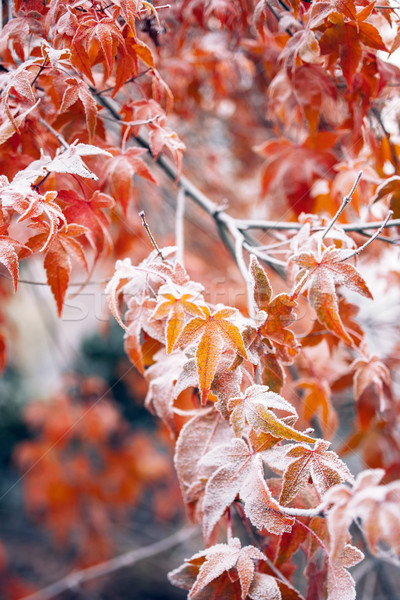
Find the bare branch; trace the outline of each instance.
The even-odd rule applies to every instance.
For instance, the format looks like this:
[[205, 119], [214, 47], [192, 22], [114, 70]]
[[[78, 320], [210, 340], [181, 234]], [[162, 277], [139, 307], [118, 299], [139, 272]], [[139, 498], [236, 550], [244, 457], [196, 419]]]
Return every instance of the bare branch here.
[[[302, 225], [301, 223], [260, 220], [244, 220], [236, 219], [236, 224], [241, 231], [252, 229], [267, 230], [290, 230], [295, 231], [301, 229]], [[340, 226], [344, 231], [353, 232], [358, 232], [362, 230], [371, 230], [378, 229], [382, 226], [382, 222], [378, 221], [379, 222], [365, 222], [346, 224]], [[384, 226], [387, 227], [400, 227], [400, 219], [393, 219]], [[322, 226], [320, 227], [313, 227], [311, 231], [319, 231], [324, 229]]]
[[142, 210], [139, 214], [140, 218], [142, 219], [142, 223], [149, 237], [154, 248], [157, 252], [161, 259], [162, 260], [164, 261], [164, 257], [155, 239], [152, 234], [148, 224], [145, 218], [145, 214]]
[[288, 516], [295, 516], [293, 517], [299, 516], [308, 517], [323, 516], [325, 510], [327, 506], [327, 503], [323, 503], [312, 509], [305, 509], [286, 507], [280, 506], [279, 508], [282, 513]]
[[183, 265], [184, 247], [184, 224], [185, 202], [185, 191], [181, 186], [178, 191], [177, 198], [176, 210], [175, 223], [175, 233], [177, 249], [176, 256], [177, 260]]
[[255, 317], [254, 304], [252, 300], [252, 285], [246, 263], [245, 263], [243, 251], [245, 241], [243, 236], [240, 232], [236, 227], [233, 219], [228, 219], [227, 224], [228, 228], [234, 239], [235, 243], [235, 249], [234, 253], [236, 262], [246, 285], [249, 313], [251, 317]]
[[195, 527], [184, 528], [164, 539], [139, 549], [132, 550], [124, 554], [88, 568], [74, 572], [54, 583], [30, 595], [23, 598], [22, 600], [49, 600], [57, 596], [66, 591], [75, 589], [83, 583], [112, 573], [124, 567], [131, 566], [136, 563], [166, 551], [180, 544], [199, 533], [199, 528]]
[[333, 226], [336, 222], [343, 211], [350, 202], [353, 194], [362, 176], [362, 170], [358, 174], [356, 179], [349, 193], [344, 198], [338, 210], [322, 235], [323, 240], [327, 235]]
[[342, 262], [351, 258], [359, 254], [373, 242], [378, 237], [393, 214], [393, 210], [390, 210], [381, 226], [365, 243], [354, 251], [341, 261], [338, 262]]
[[63, 136], [58, 132], [48, 123], [42, 118], [40, 116], [39, 121], [39, 122], [49, 130], [56, 138], [64, 149], [68, 149], [70, 147]]

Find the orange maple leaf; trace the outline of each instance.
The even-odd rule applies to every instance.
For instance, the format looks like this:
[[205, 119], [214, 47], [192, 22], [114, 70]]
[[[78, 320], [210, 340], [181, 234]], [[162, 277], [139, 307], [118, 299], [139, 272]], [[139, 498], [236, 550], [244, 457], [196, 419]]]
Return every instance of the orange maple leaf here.
[[[61, 316], [65, 295], [67, 290], [72, 266], [71, 257], [84, 266], [85, 270], [88, 270], [87, 262], [82, 245], [74, 238], [87, 234], [87, 229], [81, 225], [73, 224], [69, 224], [68, 226], [64, 225], [54, 233], [47, 247], [44, 260], [44, 265], [46, 272], [47, 280], [57, 304], [58, 314]], [[50, 226], [45, 223], [36, 223], [34, 227], [40, 229], [44, 232], [30, 238], [25, 244], [34, 252], [40, 252], [49, 238], [48, 230]]]
[[211, 314], [207, 306], [201, 306], [202, 316], [196, 317], [189, 321], [176, 341], [173, 347], [183, 347], [195, 342], [200, 337], [196, 353], [197, 365], [202, 404], [206, 404], [211, 385], [220, 359], [223, 351], [227, 347], [233, 349], [243, 358], [248, 358], [243, 344], [243, 340], [238, 327], [229, 320], [235, 315], [237, 311], [231, 308], [223, 308], [218, 310]]
[[166, 318], [166, 330], [167, 354], [171, 353], [176, 341], [184, 327], [186, 314], [193, 316], [203, 317], [203, 314], [199, 307], [193, 301], [193, 294], [189, 293], [183, 294], [178, 298], [173, 294], [166, 291], [160, 291], [162, 298], [158, 303], [153, 313], [151, 318], [157, 320]]

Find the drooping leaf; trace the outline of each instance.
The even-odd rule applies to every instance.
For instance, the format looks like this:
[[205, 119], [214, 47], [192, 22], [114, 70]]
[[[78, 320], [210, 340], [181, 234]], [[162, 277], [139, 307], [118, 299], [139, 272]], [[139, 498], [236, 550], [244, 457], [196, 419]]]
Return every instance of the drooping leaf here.
[[298, 275], [298, 281], [308, 288], [308, 296], [310, 303], [316, 312], [318, 320], [349, 345], [353, 345], [352, 339], [346, 331], [339, 315], [337, 296], [335, 286], [342, 285], [372, 300], [372, 296], [364, 280], [354, 266], [345, 262], [348, 252], [337, 249], [333, 247], [325, 248], [320, 257], [311, 252], [302, 252], [290, 259], [300, 267], [300, 271]]
[[149, 168], [141, 157], [147, 152], [144, 148], [131, 147], [123, 151], [117, 147], [108, 148], [108, 155], [112, 158], [105, 162], [103, 173], [101, 179], [102, 188], [108, 186], [111, 194], [122, 207], [126, 214], [132, 196], [134, 181], [134, 175], [136, 174], [155, 184], [157, 183]]
[[352, 363], [351, 368], [355, 370], [354, 379], [354, 396], [357, 401], [369, 386], [374, 386], [376, 390], [379, 399], [380, 409], [382, 412], [386, 408], [385, 397], [385, 388], [388, 389], [391, 382], [390, 372], [386, 365], [375, 354], [368, 358], [359, 358]]
[[151, 320], [151, 316], [156, 304], [155, 299], [146, 296], [139, 301], [134, 297], [130, 299], [128, 309], [125, 314], [126, 330], [124, 337], [124, 348], [132, 364], [138, 369], [140, 373], [144, 374], [145, 370], [142, 349], [142, 332], [146, 331], [154, 340], [163, 341], [163, 330], [159, 323], [155, 323]]
[[73, 258], [87, 270], [88, 268], [86, 259], [82, 245], [76, 238], [86, 234], [88, 229], [77, 224], [64, 225], [60, 228], [52, 235], [50, 243], [47, 246], [49, 226], [44, 223], [39, 223], [34, 226], [45, 232], [29, 238], [26, 244], [33, 252], [41, 251], [46, 246], [44, 262], [48, 283], [50, 287], [57, 304], [58, 313], [61, 317], [65, 295], [67, 290], [72, 268], [72, 263], [71, 258]]
[[199, 337], [196, 354], [202, 403], [205, 404], [207, 399], [216, 370], [224, 348], [228, 347], [234, 350], [243, 358], [247, 357], [240, 332], [237, 326], [230, 320], [236, 313], [235, 309], [227, 308], [220, 309], [211, 314], [209, 310], [206, 306], [200, 306], [203, 313], [202, 317], [196, 317], [189, 321], [178, 338], [175, 343], [175, 347], [184, 347], [197, 341]]
[[87, 83], [74, 77], [72, 78], [68, 78], [64, 81], [67, 85], [64, 92], [60, 109], [61, 114], [78, 101], [82, 104], [84, 110], [89, 133], [89, 141], [92, 142], [95, 131], [97, 118], [97, 105]]
[[300, 380], [296, 382], [296, 386], [306, 391], [302, 397], [303, 415], [307, 420], [311, 420], [314, 415], [317, 415], [324, 437], [332, 438], [338, 426], [338, 418], [336, 412], [331, 403], [331, 391], [326, 380]]

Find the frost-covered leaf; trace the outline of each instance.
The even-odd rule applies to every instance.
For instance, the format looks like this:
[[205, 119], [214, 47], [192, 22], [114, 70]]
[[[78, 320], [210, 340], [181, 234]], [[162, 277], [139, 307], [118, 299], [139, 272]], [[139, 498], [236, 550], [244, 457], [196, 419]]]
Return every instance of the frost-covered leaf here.
[[283, 506], [288, 503], [307, 485], [310, 476], [312, 478], [314, 485], [321, 497], [325, 494], [329, 488], [344, 481], [353, 481], [353, 477], [345, 464], [339, 458], [335, 452], [326, 450], [330, 445], [328, 441], [321, 440], [316, 440], [314, 448], [309, 448], [303, 444], [299, 444], [292, 448], [287, 452], [287, 456], [294, 459], [287, 468], [284, 474], [284, 481], [280, 501]]
[[326, 499], [331, 505], [328, 514], [328, 523], [331, 539], [331, 552], [333, 556], [338, 556], [347, 538], [349, 528], [352, 522], [356, 520], [360, 523], [372, 554], [379, 554], [379, 543], [383, 542], [396, 553], [400, 554], [400, 482], [397, 480], [385, 485], [379, 484], [385, 473], [382, 469], [363, 470], [357, 477], [352, 488], [342, 485], [335, 486], [326, 494]]
[[364, 554], [357, 548], [348, 543], [343, 549], [341, 554], [337, 556], [334, 562], [330, 561], [328, 566], [327, 589], [327, 600], [355, 600], [356, 596], [355, 581], [347, 569], [359, 563], [364, 558]]
[[142, 331], [146, 331], [152, 338], [161, 342], [163, 341], [163, 328], [159, 326], [160, 324], [151, 321], [151, 315], [155, 307], [156, 303], [155, 299], [149, 298], [146, 296], [139, 301], [134, 297], [129, 300], [129, 307], [125, 315], [126, 325], [126, 331], [124, 337], [124, 348], [130, 360], [141, 373], [144, 374], [144, 364], [142, 352]]
[[17, 291], [17, 287], [19, 271], [19, 262], [17, 250], [18, 250], [22, 247], [29, 251], [31, 251], [20, 242], [9, 237], [5, 235], [0, 235], [0, 263], [6, 267], [11, 276], [14, 288], [14, 291]]
[[164, 351], [159, 351], [154, 357], [155, 362], [147, 371], [146, 375], [149, 381], [149, 387], [145, 402], [146, 407], [154, 412], [158, 417], [162, 419], [172, 432], [176, 434], [176, 429], [174, 417], [173, 404], [176, 397], [175, 385], [188, 359], [184, 353], [180, 352], [175, 352], [173, 356], [166, 355]]
[[295, 263], [301, 268], [297, 278], [299, 285], [308, 287], [308, 297], [311, 305], [314, 309], [319, 320], [323, 324], [349, 345], [353, 345], [353, 341], [345, 329], [339, 314], [338, 301], [335, 286], [342, 285], [372, 300], [372, 296], [364, 280], [354, 266], [345, 262], [349, 252], [345, 250], [340, 250], [334, 247], [324, 249], [320, 257], [312, 252], [302, 252], [292, 257], [291, 261]]
[[202, 296], [194, 290], [184, 294], [184, 288], [181, 290], [174, 289], [169, 286], [164, 286], [159, 291], [159, 300], [155, 309], [152, 315], [152, 319], [166, 319], [166, 343], [167, 353], [171, 353], [177, 339], [182, 331], [187, 320], [186, 315], [202, 317], [203, 315], [198, 303], [202, 300]]
[[115, 205], [113, 198], [98, 191], [94, 192], [90, 199], [83, 198], [75, 192], [71, 190], [60, 190], [58, 197], [68, 205], [63, 211], [64, 215], [68, 222], [73, 222], [82, 225], [87, 228], [88, 232], [87, 236], [90, 243], [99, 256], [103, 251], [108, 252], [112, 249], [112, 241], [109, 228], [110, 226], [110, 220], [105, 210], [110, 209]]
[[205, 483], [204, 476], [207, 472], [212, 473], [212, 469], [205, 470], [204, 464], [199, 464], [204, 455], [215, 447], [225, 443], [228, 443], [232, 436], [231, 430], [226, 422], [216, 410], [208, 410], [203, 413], [194, 417], [182, 427], [176, 446], [174, 460], [179, 481], [184, 499], [187, 503], [196, 500], [198, 496], [193, 496], [192, 491], [196, 486], [197, 483], [204, 484], [198, 488], [198, 491], [204, 490]]
[[231, 412], [230, 420], [236, 435], [241, 435], [246, 421], [253, 429], [269, 433], [277, 438], [283, 438], [303, 442], [314, 443], [315, 439], [303, 433], [296, 430], [274, 414], [271, 409], [286, 411], [297, 417], [296, 409], [287, 401], [279, 395], [270, 391], [266, 386], [254, 385], [246, 389], [245, 395], [241, 397], [231, 399], [227, 407]]
[[34, 226], [44, 232], [30, 238], [25, 244], [34, 252], [39, 252], [45, 247], [44, 267], [46, 271], [47, 280], [57, 304], [58, 313], [61, 317], [65, 295], [67, 291], [69, 281], [72, 268], [72, 264], [71, 257], [79, 263], [88, 271], [88, 267], [82, 244], [76, 238], [85, 235], [87, 232], [86, 228], [76, 224], [64, 225], [51, 236], [51, 240], [48, 244], [50, 226], [45, 223], [38, 223]]
[[294, 519], [283, 514], [277, 502], [273, 497], [264, 478], [262, 464], [259, 456], [255, 465], [248, 475], [240, 491], [240, 497], [243, 501], [246, 515], [254, 527], [261, 531], [265, 530], [275, 535], [281, 535], [286, 532], [290, 532], [294, 523]]
[[264, 270], [259, 263], [257, 258], [255, 255], [251, 255], [249, 270], [250, 273], [253, 291], [253, 296], [255, 307], [259, 310], [267, 311], [272, 295], [272, 288], [269, 280]]
[[213, 379], [224, 348], [230, 348], [234, 350], [243, 358], [247, 357], [242, 338], [239, 329], [231, 320], [237, 313], [233, 308], [223, 308], [211, 313], [207, 306], [201, 306], [202, 316], [193, 318], [188, 322], [175, 343], [175, 347], [184, 347], [196, 342], [200, 337], [197, 347], [196, 355], [202, 403], [206, 403]]
[[354, 391], [355, 399], [358, 400], [366, 389], [370, 386], [374, 386], [378, 396], [380, 404], [380, 408], [382, 412], [386, 408], [385, 395], [385, 386], [387, 390], [391, 382], [390, 372], [386, 365], [375, 355], [370, 356], [372, 357], [358, 359], [353, 362], [350, 368], [354, 369]]
[[204, 512], [203, 527], [205, 538], [209, 538], [215, 526], [226, 510], [233, 502], [247, 479], [249, 474], [255, 466], [254, 460], [257, 460], [246, 443], [241, 439], [233, 439], [230, 444], [216, 447], [215, 449], [207, 453], [202, 460], [203, 465], [216, 467], [206, 486], [203, 507]]
[[[190, 590], [188, 600], [196, 600], [206, 597], [201, 594], [214, 580], [221, 578], [224, 573], [229, 574], [229, 579], [221, 581], [221, 583], [229, 583], [230, 578], [231, 585], [239, 580], [241, 592], [240, 596], [242, 600], [246, 599], [254, 577], [254, 561], [265, 560], [265, 556], [255, 546], [246, 546], [242, 548], [239, 538], [231, 538], [227, 544], [217, 544], [206, 549], [185, 560], [185, 564], [168, 574], [170, 582], [179, 587]], [[208, 597], [216, 598], [212, 592]]]
[[[154, 295], [162, 285], [166, 283], [170, 280], [178, 285], [182, 285], [187, 282], [188, 278], [185, 271], [179, 263], [174, 264], [166, 260], [162, 261], [155, 250], [150, 255], [137, 266], [133, 266], [129, 258], [117, 261], [113, 276], [105, 288], [110, 309], [119, 324], [125, 329], [127, 329], [121, 318], [118, 300], [122, 293], [127, 299], [136, 298], [139, 303], [143, 300], [143, 296]], [[162, 248], [163, 256], [166, 258], [175, 251], [175, 248]]]
[[281, 514], [279, 507], [267, 488], [263, 477], [261, 456], [251, 451], [248, 445], [241, 439], [233, 439], [229, 444], [218, 446], [204, 456], [201, 463], [215, 469], [206, 486], [203, 507], [204, 512], [203, 523], [203, 528], [206, 539], [210, 536], [216, 524], [238, 495], [245, 502], [245, 512], [255, 526], [261, 529], [266, 529], [272, 533], [279, 534], [290, 529], [292, 520]]
[[95, 146], [81, 143], [74, 143], [62, 152], [56, 155], [54, 159], [47, 157], [43, 157], [43, 164], [48, 172], [65, 173], [69, 173], [94, 180], [98, 180], [98, 177], [86, 166], [81, 157], [84, 156], [91, 156], [100, 155], [111, 156], [109, 152]]

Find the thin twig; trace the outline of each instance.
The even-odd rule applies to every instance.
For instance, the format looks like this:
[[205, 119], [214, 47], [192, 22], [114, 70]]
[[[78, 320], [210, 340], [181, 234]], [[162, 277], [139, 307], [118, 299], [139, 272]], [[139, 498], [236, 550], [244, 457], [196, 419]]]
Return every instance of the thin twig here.
[[39, 121], [39, 122], [49, 130], [56, 138], [59, 142], [62, 147], [66, 150], [70, 147], [63, 136], [58, 132], [48, 123], [42, 118], [40, 116]]
[[278, 267], [286, 267], [286, 262], [282, 261], [271, 256], [267, 253], [249, 244], [245, 241], [243, 245], [245, 249], [254, 254], [259, 258], [265, 262], [269, 263]]
[[40, 75], [44, 69], [46, 65], [46, 63], [48, 59], [48, 55], [46, 55], [42, 64], [41, 64], [38, 72], [34, 78], [31, 84], [31, 86], [32, 88], [35, 84]]
[[[273, 15], [274, 15], [278, 22], [282, 19], [281, 18], [280, 16], [270, 4], [266, 1], [265, 3]], [[286, 33], [291, 37], [293, 37], [293, 33], [291, 32], [289, 28], [285, 28]]]
[[185, 191], [181, 186], [178, 191], [177, 198], [176, 210], [175, 221], [175, 233], [177, 249], [176, 253], [176, 257], [177, 261], [183, 265], [184, 249], [184, 224], [185, 202]]
[[362, 170], [358, 174], [356, 179], [349, 193], [344, 197], [342, 202], [337, 212], [332, 219], [323, 234], [321, 239], [324, 239], [327, 235], [340, 216], [343, 211], [350, 202], [353, 194], [362, 176]]
[[359, 254], [373, 242], [378, 237], [393, 214], [393, 210], [390, 210], [381, 226], [367, 241], [367, 242], [355, 250], [345, 258], [338, 262], [342, 262], [351, 258]]
[[301, 526], [309, 532], [314, 538], [320, 546], [328, 558], [329, 560], [329, 552], [326, 546], [325, 545], [316, 533], [309, 527], [301, 521], [297, 519], [295, 519], [296, 523]]
[[139, 549], [132, 550], [126, 553], [94, 566], [74, 572], [54, 583], [30, 595], [23, 598], [22, 600], [49, 600], [69, 590], [74, 590], [83, 583], [112, 573], [122, 568], [133, 565], [138, 562], [166, 551], [184, 542], [199, 533], [199, 528], [195, 527], [185, 528], [164, 539]]
[[114, 123], [131, 127], [142, 126], [148, 124], [150, 124], [156, 120], [161, 116], [161, 114], [157, 114], [154, 116], [150, 118], [145, 120], [131, 121], [127, 121], [115, 119], [114, 117], [110, 117], [106, 115], [100, 113], [100, 117], [105, 120], [108, 120]]
[[142, 223], [149, 237], [154, 248], [157, 252], [163, 262], [165, 260], [163, 255], [155, 239], [152, 234], [148, 224], [145, 218], [145, 214], [142, 210], [139, 214], [140, 218], [142, 219]]
[[[153, 69], [150, 66], [149, 68], [142, 72], [132, 77], [126, 81], [125, 81], [124, 85], [131, 82], [135, 81], [138, 78], [146, 74]], [[103, 94], [114, 90], [115, 86], [111, 86], [111, 87], [98, 91], [97, 94]]]

